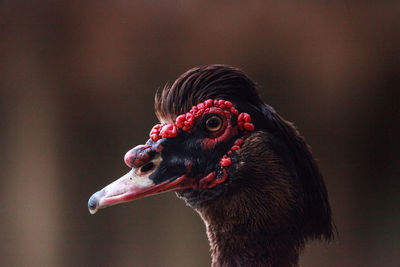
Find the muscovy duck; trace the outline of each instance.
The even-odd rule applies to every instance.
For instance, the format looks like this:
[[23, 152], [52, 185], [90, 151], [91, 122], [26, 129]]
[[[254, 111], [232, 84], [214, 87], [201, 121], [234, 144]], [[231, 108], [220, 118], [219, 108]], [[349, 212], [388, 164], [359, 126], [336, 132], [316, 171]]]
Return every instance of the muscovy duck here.
[[181, 75], [171, 86], [166, 86], [160, 94], [156, 94], [155, 103], [156, 114], [160, 122], [152, 128], [149, 140], [143, 145], [137, 146], [126, 153], [125, 162], [131, 169], [128, 173], [91, 196], [88, 203], [89, 210], [92, 214], [102, 208], [163, 192], [172, 191], [198, 212], [205, 223], [211, 248], [213, 266], [297, 266], [300, 253], [308, 240], [317, 239], [331, 240], [334, 236], [330, 207], [324, 182], [309, 147], [292, 124], [284, 119], [271, 107], [263, 103], [253, 82], [239, 69], [224, 65], [209, 65], [192, 69]]

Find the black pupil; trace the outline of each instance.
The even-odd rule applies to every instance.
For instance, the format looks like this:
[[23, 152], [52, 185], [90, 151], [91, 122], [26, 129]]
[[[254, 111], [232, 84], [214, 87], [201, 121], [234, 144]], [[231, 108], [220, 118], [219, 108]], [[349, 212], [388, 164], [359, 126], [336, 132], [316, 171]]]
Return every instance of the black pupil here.
[[153, 162], [151, 162], [145, 165], [141, 168], [141, 172], [146, 172], [150, 171], [153, 167], [154, 166]]
[[217, 129], [220, 125], [220, 120], [218, 118], [212, 117], [214, 118], [210, 118], [207, 122], [207, 127], [209, 130], [213, 130]]

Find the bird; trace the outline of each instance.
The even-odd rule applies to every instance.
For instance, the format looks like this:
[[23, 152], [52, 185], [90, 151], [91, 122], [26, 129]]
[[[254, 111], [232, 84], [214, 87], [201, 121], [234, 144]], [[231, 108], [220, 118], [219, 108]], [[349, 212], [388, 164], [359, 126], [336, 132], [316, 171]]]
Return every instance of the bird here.
[[212, 266], [299, 266], [299, 256], [308, 241], [315, 240], [330, 242], [335, 237], [335, 231], [326, 186], [310, 147], [293, 124], [282, 117], [273, 108], [262, 101], [256, 84], [240, 68], [219, 64], [212, 64], [190, 69], [184, 73], [171, 85], [166, 85], [155, 97], [155, 113], [160, 122], [151, 129], [148, 141], [131, 149], [125, 154], [124, 161], [131, 168], [129, 172], [92, 195], [88, 202], [89, 211], [93, 214], [102, 208], [160, 193], [172, 191], [198, 213], [205, 224], [210, 247]]

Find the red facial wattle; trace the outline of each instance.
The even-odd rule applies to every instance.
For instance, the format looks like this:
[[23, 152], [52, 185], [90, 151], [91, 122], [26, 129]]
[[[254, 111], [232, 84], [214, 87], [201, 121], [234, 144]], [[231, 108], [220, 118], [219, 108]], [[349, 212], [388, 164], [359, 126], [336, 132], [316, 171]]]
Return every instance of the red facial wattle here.
[[253, 131], [254, 129], [254, 125], [255, 124], [251, 123], [251, 118], [249, 114], [245, 113], [240, 113], [237, 120], [239, 129], [243, 131]]
[[[250, 132], [255, 128], [250, 115], [246, 113], [239, 113], [237, 109], [233, 106], [231, 102], [223, 100], [213, 100], [209, 99], [192, 107], [189, 112], [180, 115], [176, 117], [175, 123], [168, 124], [164, 123], [155, 125], [150, 132], [150, 140], [144, 145], [138, 146], [128, 152], [125, 156], [125, 162], [132, 170], [118, 180], [97, 192], [89, 199], [89, 210], [93, 213], [103, 207], [133, 200], [146, 196], [168, 191], [175, 191], [190, 188], [194, 188], [209, 189], [225, 182], [228, 177], [228, 168], [232, 163], [231, 154], [240, 148]], [[205, 153], [214, 153], [213, 150], [218, 144], [223, 143], [228, 144], [233, 142], [233, 144], [225, 154], [219, 159], [219, 169], [203, 175], [204, 177], [191, 177], [192, 164], [196, 161], [188, 160], [184, 161], [184, 168], [178, 169], [176, 178], [168, 177], [157, 177], [161, 180], [156, 180], [150, 179], [150, 175], [155, 172], [163, 160], [161, 157], [165, 142], [162, 139], [178, 138], [181, 132], [185, 132], [189, 134], [194, 134], [201, 125], [202, 121], [213, 116], [217, 116], [222, 124], [215, 131], [209, 132], [203, 135], [196, 133], [194, 141], [201, 144], [201, 149]], [[176, 169], [175, 165], [172, 169]]]
[[[189, 112], [180, 115], [176, 117], [175, 123], [171, 124], [158, 124], [154, 126], [150, 133], [150, 138], [155, 142], [162, 138], [172, 138], [177, 137], [178, 133], [177, 129], [180, 129], [185, 132], [192, 133], [197, 127], [196, 122], [200, 121], [205, 116], [209, 114], [214, 114], [220, 116], [223, 120], [223, 125], [220, 130], [208, 137], [198, 140], [202, 145], [202, 150], [212, 150], [219, 142], [228, 142], [237, 135], [238, 135], [239, 131], [244, 132], [248, 132], [253, 131], [255, 127], [251, 120], [251, 116], [247, 113], [241, 113], [234, 107], [230, 101], [209, 99], [192, 107]], [[211, 188], [215, 186], [217, 182], [221, 183], [225, 181], [227, 177], [227, 173], [225, 169], [230, 166], [232, 162], [230, 156], [234, 150], [239, 150], [246, 136], [244, 136], [235, 140], [234, 144], [227, 153], [220, 160], [220, 165], [223, 172], [223, 177], [217, 180], [215, 171], [200, 179], [199, 187], [204, 188]], [[231, 122], [232, 117], [236, 117], [236, 126], [233, 126]]]
[[162, 138], [172, 138], [177, 136], [177, 128], [175, 124], [156, 124], [152, 129], [149, 135], [151, 139], [155, 142]]

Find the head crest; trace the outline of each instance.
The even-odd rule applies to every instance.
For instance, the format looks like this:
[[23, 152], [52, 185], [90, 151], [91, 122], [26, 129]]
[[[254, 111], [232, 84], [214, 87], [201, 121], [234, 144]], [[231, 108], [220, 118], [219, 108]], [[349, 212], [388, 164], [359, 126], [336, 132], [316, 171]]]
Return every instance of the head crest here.
[[177, 116], [189, 112], [192, 107], [204, 102], [208, 99], [221, 99], [229, 101], [239, 109], [248, 112], [237, 105], [241, 103], [247, 103], [246, 107], [251, 106], [259, 106], [263, 104], [259, 97], [255, 84], [240, 70], [236, 68], [224, 65], [209, 65], [201, 67], [197, 67], [190, 70], [181, 75], [171, 86], [166, 86], [161, 93], [155, 95], [155, 108], [156, 114], [160, 121], [169, 122], [174, 121]]

